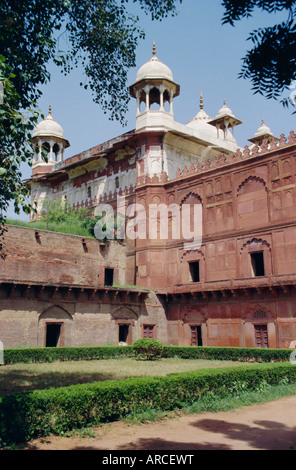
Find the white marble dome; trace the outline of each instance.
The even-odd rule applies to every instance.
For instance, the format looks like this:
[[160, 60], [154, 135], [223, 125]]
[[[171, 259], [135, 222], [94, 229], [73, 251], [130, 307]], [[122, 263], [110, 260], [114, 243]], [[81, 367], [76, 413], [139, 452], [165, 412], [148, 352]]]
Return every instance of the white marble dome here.
[[38, 123], [33, 132], [32, 137], [32, 138], [41, 137], [54, 137], [60, 139], [65, 139], [63, 129], [58, 122], [53, 119], [51, 113], [51, 106], [49, 109], [49, 113], [47, 117], [39, 123]]
[[224, 103], [224, 104], [220, 110], [218, 112], [217, 117], [216, 115], [215, 119], [218, 119], [225, 116], [230, 116], [234, 118], [234, 115], [231, 109], [227, 106], [225, 102]]
[[258, 137], [268, 135], [272, 136], [273, 135], [269, 127], [264, 123], [264, 119], [262, 119], [262, 122], [256, 133], [255, 132], [254, 137]]
[[[194, 118], [189, 121], [186, 125], [191, 128], [200, 132], [204, 139], [212, 141], [213, 138], [216, 139], [218, 135], [217, 134], [217, 129], [213, 126], [208, 123], [212, 120], [203, 109], [203, 100], [201, 94], [200, 101], [200, 109]], [[235, 139], [229, 130], [226, 133], [226, 139], [236, 143]], [[219, 138], [224, 138], [224, 135], [221, 129], [218, 130]]]
[[155, 45], [154, 43], [153, 50], [153, 55], [151, 59], [143, 65], [139, 69], [136, 76], [136, 83], [142, 80], [157, 79], [165, 79], [170, 81], [174, 81], [173, 78], [173, 74], [170, 68], [158, 59], [156, 55]]

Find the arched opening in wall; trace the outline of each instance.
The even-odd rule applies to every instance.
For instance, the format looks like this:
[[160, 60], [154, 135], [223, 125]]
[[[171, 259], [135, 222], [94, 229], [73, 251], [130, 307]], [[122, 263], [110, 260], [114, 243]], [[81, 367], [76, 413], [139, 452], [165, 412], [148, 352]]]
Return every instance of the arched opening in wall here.
[[141, 113], [145, 112], [146, 108], [146, 94], [143, 90], [140, 95], [139, 101], [140, 109], [139, 108], [140, 113]]
[[38, 145], [36, 145], [33, 147], [34, 153], [34, 158], [33, 156], [34, 162], [37, 162], [39, 157], [39, 149]]
[[159, 90], [155, 87], [151, 89], [149, 95], [149, 100], [150, 110], [159, 110], [160, 108], [160, 94]]
[[72, 321], [72, 316], [65, 310], [61, 307], [54, 305], [45, 310], [39, 317], [38, 326], [38, 335], [39, 337], [38, 342], [39, 346], [48, 347], [62, 347], [66, 344], [64, 343], [69, 341], [70, 331], [70, 324]]
[[87, 189], [87, 197], [90, 198], [92, 197], [92, 193], [90, 185]]
[[58, 161], [59, 157], [60, 148], [58, 144], [56, 142], [53, 147], [53, 152], [55, 157], [54, 160], [57, 161]]
[[205, 280], [205, 258], [203, 252], [200, 250], [193, 250], [191, 251], [185, 251], [181, 258], [181, 277], [180, 282], [183, 284], [192, 283], [196, 283], [201, 282]]
[[240, 273], [241, 277], [246, 278], [252, 278], [266, 276], [272, 274], [272, 268], [271, 247], [269, 243], [265, 240], [253, 238], [244, 243], [240, 251]]
[[135, 323], [138, 319], [138, 314], [130, 308], [126, 307], [121, 307], [114, 312], [112, 316], [114, 320], [117, 327], [117, 343], [120, 345], [133, 345], [133, 336], [134, 336], [133, 332], [135, 325]]
[[41, 149], [42, 151], [41, 156], [42, 154], [42, 160], [46, 161], [46, 159], [48, 160], [50, 150], [50, 146], [48, 142], [44, 142], [42, 145]]
[[246, 313], [245, 320], [245, 329], [246, 347], [254, 347], [261, 348], [276, 347], [277, 338], [279, 334], [278, 335], [277, 326], [275, 320], [274, 314], [262, 305], [258, 304]]
[[170, 112], [170, 95], [168, 91], [169, 90], [165, 90], [163, 96], [164, 109], [166, 112]]

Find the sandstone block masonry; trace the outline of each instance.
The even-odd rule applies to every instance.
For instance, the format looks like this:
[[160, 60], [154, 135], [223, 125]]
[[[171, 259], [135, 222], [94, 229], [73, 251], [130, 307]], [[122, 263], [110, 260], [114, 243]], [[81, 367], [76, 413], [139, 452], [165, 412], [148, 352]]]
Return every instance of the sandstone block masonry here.
[[74, 285], [91, 285], [96, 286], [105, 284], [105, 269], [113, 269], [113, 282], [121, 285], [125, 284], [125, 269], [126, 265], [125, 244], [118, 242], [102, 244], [98, 240], [79, 236], [15, 226], [7, 226], [7, 231], [4, 238], [5, 245], [4, 252], [6, 256], [5, 260], [0, 262], [1, 279], [5, 280], [54, 283]]
[[124, 285], [125, 279], [125, 245], [116, 242], [103, 245], [96, 240], [74, 236], [13, 226], [9, 226], [5, 238], [5, 259], [0, 261], [0, 339], [5, 347], [83, 346], [131, 344], [140, 337], [149, 335], [167, 342], [167, 327], [164, 307], [155, 294], [147, 289]]

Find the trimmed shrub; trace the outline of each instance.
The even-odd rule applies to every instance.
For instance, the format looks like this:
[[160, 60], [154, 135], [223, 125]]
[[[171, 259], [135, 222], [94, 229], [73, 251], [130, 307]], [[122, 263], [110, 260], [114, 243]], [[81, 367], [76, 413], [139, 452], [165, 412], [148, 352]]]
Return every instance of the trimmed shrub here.
[[96, 346], [94, 347], [63, 347], [59, 348], [57, 347], [35, 348], [18, 348], [4, 349], [4, 364], [29, 363], [43, 363], [57, 361], [69, 361], [90, 360], [109, 359], [123, 357], [129, 357], [133, 355], [132, 347], [128, 346], [123, 347], [119, 346]]
[[290, 355], [293, 350], [289, 349], [256, 348], [234, 347], [208, 347], [164, 346], [163, 357], [178, 357], [184, 359], [197, 359], [220, 360], [227, 360], [247, 362], [276, 362], [289, 361]]
[[[135, 342], [133, 346], [103, 346], [81, 347], [63, 347], [59, 348], [55, 347], [49, 348], [14, 348], [4, 349], [4, 364], [64, 361], [95, 360], [104, 359], [109, 359], [123, 357], [131, 357], [135, 355], [135, 348], [133, 347], [138, 341], [151, 340], [147, 338], [144, 338]], [[247, 362], [278, 362], [289, 361], [290, 355], [293, 350], [289, 349], [276, 349], [225, 347], [204, 347], [166, 346], [162, 345], [162, 357], [167, 358], [178, 357], [182, 359], [197, 359], [220, 360], [227, 360]]]
[[134, 342], [133, 347], [132, 345], [133, 350], [135, 353], [137, 358], [141, 359], [152, 360], [158, 359], [162, 356], [163, 350], [163, 346], [161, 342], [152, 338], [143, 338]]
[[27, 441], [35, 437], [47, 435], [51, 433], [62, 434], [68, 431], [115, 420], [132, 413], [144, 411], [148, 408], [167, 411], [184, 407], [197, 401], [202, 396], [209, 394], [215, 394], [222, 397], [229, 395], [230, 390], [260, 390], [263, 386], [296, 382], [296, 366], [290, 364], [262, 364], [208, 370], [204, 369], [198, 371], [175, 374], [171, 374], [165, 377], [145, 377], [77, 385], [55, 389], [42, 390], [0, 397], [0, 443], [8, 445], [14, 443]]

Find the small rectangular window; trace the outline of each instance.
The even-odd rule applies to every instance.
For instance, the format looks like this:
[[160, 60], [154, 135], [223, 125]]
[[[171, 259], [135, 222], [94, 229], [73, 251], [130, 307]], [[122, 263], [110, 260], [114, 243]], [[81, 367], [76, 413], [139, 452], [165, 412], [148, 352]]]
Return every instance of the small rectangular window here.
[[114, 269], [110, 268], [105, 268], [104, 285], [107, 286], [111, 286], [113, 285], [114, 277]]
[[143, 325], [143, 337], [146, 338], [154, 338], [154, 325]]
[[264, 261], [264, 256], [263, 251], [259, 252], [253, 253], [250, 254], [251, 258], [251, 262], [252, 272], [253, 277], [264, 276], [265, 276]]
[[196, 262], [190, 262], [189, 264], [190, 280], [193, 282], [200, 282], [200, 276], [199, 261], [194, 261]]

